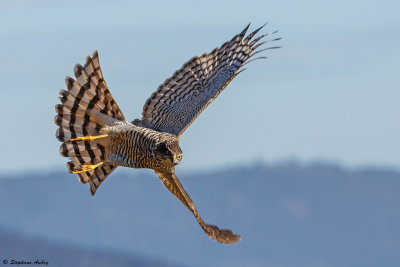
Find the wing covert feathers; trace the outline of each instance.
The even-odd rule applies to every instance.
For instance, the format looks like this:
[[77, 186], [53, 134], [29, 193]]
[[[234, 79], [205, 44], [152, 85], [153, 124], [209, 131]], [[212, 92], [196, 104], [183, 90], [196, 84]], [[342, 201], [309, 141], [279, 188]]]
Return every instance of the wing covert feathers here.
[[[105, 81], [101, 70], [97, 51], [95, 51], [92, 57], [88, 56], [84, 66], [77, 64], [74, 69], [74, 74], [76, 78], [66, 77], [66, 86], [68, 90], [60, 90], [60, 97], [61, 104], [56, 105], [56, 113], [55, 122], [59, 127], [56, 133], [57, 139], [62, 142], [60, 149], [60, 154], [71, 159], [67, 164], [67, 169], [71, 172], [79, 170], [84, 165], [93, 165], [101, 162], [107, 157], [107, 142], [96, 140], [91, 142], [77, 141], [70, 140], [78, 137], [99, 135], [102, 128], [107, 125], [112, 125], [114, 121], [125, 120], [124, 116], [111, 94]], [[94, 169], [89, 171], [77, 174], [78, 178], [81, 183], [90, 183], [90, 190], [93, 196], [99, 186], [116, 167], [112, 165], [105, 163]]]
[[224, 89], [235, 76], [240, 73], [240, 68], [251, 61], [262, 57], [253, 57], [262, 51], [279, 47], [269, 47], [265, 49], [256, 50], [268, 42], [279, 40], [280, 38], [273, 39], [263, 42], [259, 42], [269, 34], [262, 35], [254, 39], [253, 38], [260, 30], [263, 26], [257, 29], [245, 37], [250, 24], [241, 33], [235, 36], [229, 41], [225, 43], [220, 47], [215, 49], [210, 53], [194, 57], [185, 64], [161, 85], [157, 89], [146, 102], [144, 106], [141, 121], [136, 121], [136, 125], [141, 125], [162, 132], [167, 132], [180, 136], [184, 131], [197, 117]]
[[155, 171], [167, 189], [172, 193], [192, 212], [199, 224], [207, 235], [212, 239], [221, 243], [228, 244], [236, 243], [241, 240], [241, 236], [234, 234], [231, 230], [223, 229], [219, 229], [217, 226], [208, 224], [205, 223], [199, 214], [193, 202], [174, 173], [174, 170], [169, 171], [163, 171], [165, 172]]

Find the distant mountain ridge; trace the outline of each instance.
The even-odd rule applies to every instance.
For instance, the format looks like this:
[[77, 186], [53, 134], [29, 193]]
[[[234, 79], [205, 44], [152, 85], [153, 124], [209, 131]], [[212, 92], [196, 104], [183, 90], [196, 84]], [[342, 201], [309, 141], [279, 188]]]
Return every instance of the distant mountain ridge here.
[[85, 267], [89, 266], [104, 267], [114, 266], [125, 267], [135, 266], [142, 267], [158, 267], [177, 266], [175, 265], [169, 265], [160, 261], [153, 260], [144, 258], [139, 256], [93, 249], [56, 243], [37, 238], [24, 236], [26, 235], [11, 233], [0, 230], [0, 260], [4, 265], [11, 264], [25, 266], [39, 265], [44, 266], [73, 267]]
[[3, 228], [24, 234], [39, 236], [54, 241], [96, 249], [139, 255], [146, 259], [154, 259], [190, 266], [369, 266], [400, 266], [400, 174], [394, 170], [376, 169], [362, 169], [348, 170], [335, 165], [317, 164], [305, 166], [293, 163], [272, 166], [258, 165], [198, 173], [177, 173], [206, 222], [231, 229], [243, 236], [243, 240], [238, 244], [225, 246], [210, 240], [202, 231], [191, 214], [167, 191], [152, 171], [119, 169], [103, 183], [94, 197], [90, 196], [88, 186], [79, 184], [75, 176], [64, 172], [57, 172], [44, 175], [34, 174], [0, 179], [0, 224]]

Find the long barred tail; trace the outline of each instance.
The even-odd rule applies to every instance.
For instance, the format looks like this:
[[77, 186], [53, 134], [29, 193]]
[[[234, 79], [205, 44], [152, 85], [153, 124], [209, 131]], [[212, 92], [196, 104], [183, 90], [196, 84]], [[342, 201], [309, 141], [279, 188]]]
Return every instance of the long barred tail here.
[[[112, 96], [103, 77], [100, 65], [97, 51], [95, 51], [92, 57], [88, 56], [84, 66], [77, 64], [74, 69], [74, 73], [76, 80], [70, 77], [66, 77], [66, 84], [68, 91], [64, 90], [60, 91], [60, 99], [62, 104], [56, 105], [56, 113], [55, 122], [59, 127], [56, 134], [57, 139], [62, 142], [60, 149], [60, 154], [71, 159], [67, 164], [67, 169], [71, 172], [81, 170], [83, 165], [95, 165], [105, 160], [107, 156], [107, 140], [79, 141], [70, 141], [76, 137], [91, 136], [96, 136], [101, 134], [101, 129], [107, 125], [111, 125], [116, 121], [125, 120], [124, 116]], [[93, 196], [97, 189], [106, 178], [117, 166], [105, 163], [92, 170], [84, 172], [78, 173], [78, 178], [81, 183], [90, 183], [90, 191]]]

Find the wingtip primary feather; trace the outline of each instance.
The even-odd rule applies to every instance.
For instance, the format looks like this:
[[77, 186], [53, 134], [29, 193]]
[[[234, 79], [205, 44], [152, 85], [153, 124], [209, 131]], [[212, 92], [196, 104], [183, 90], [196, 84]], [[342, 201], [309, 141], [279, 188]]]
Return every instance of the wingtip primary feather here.
[[267, 25], [268, 22], [266, 23], [255, 30], [248, 35], [243, 42], [247, 44], [263, 27]]
[[251, 22], [249, 22], [247, 26], [246, 26], [244, 30], [242, 30], [242, 33], [246, 33], [251, 24]]
[[247, 32], [249, 28], [251, 23], [249, 23], [242, 31], [241, 33], [237, 35], [232, 38], [231, 42], [237, 38], [239, 36], [241, 40], [243, 38]]

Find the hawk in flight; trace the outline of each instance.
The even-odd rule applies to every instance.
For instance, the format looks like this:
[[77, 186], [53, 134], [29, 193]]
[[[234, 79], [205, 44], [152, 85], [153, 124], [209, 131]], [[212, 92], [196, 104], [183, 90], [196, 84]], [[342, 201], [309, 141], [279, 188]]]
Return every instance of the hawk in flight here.
[[[267, 42], [259, 42], [268, 34], [253, 38], [263, 26], [246, 36], [249, 24], [242, 32], [211, 52], [192, 58], [162, 84], [158, 88], [145, 103], [141, 119], [128, 122], [111, 94], [102, 74], [97, 51], [87, 58], [84, 66], [77, 64], [74, 69], [75, 79], [66, 76], [66, 86], [68, 90], [60, 90], [61, 104], [56, 105], [55, 123], [59, 126], [55, 137], [61, 142], [60, 155], [71, 158], [66, 167], [70, 172], [76, 174], [81, 183], [90, 183], [90, 191], [93, 196], [98, 187], [117, 166], [153, 169], [167, 189], [172, 193], [193, 213], [201, 227], [209, 237], [219, 242], [228, 244], [240, 241], [242, 237], [229, 230], [224, 230], [204, 222], [191, 199], [174, 173], [175, 167], [182, 159], [182, 151], [179, 145], [179, 138], [186, 129], [213, 100], [220, 94], [233, 78], [241, 72], [241, 67], [255, 59], [253, 56], [264, 50], [278, 47], [259, 48]], [[279, 37], [268, 41], [279, 40]]]

